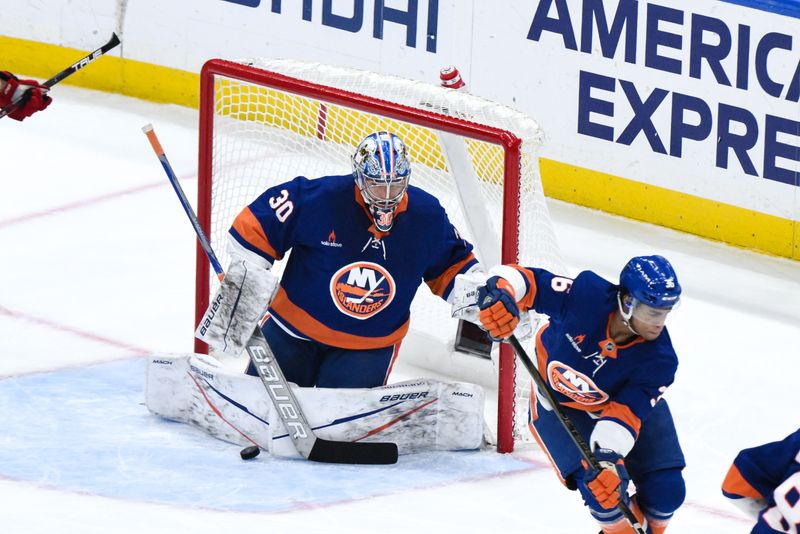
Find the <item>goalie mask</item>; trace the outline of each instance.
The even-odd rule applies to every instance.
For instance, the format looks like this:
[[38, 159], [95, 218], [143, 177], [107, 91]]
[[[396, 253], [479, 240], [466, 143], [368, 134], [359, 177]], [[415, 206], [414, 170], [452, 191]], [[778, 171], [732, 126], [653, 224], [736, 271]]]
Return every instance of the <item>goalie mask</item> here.
[[618, 295], [618, 303], [620, 312], [626, 325], [633, 333], [640, 335], [631, 326], [630, 321], [632, 317], [650, 327], [659, 327], [663, 326], [669, 313], [678, 305], [681, 293], [681, 288], [674, 269], [666, 258], [657, 255], [651, 256], [634, 257], [625, 266], [620, 275], [620, 284], [621, 289]]
[[385, 232], [390, 230], [393, 224], [395, 210], [405, 194], [408, 187], [410, 172], [407, 149], [404, 142], [395, 135], [384, 131], [370, 134], [360, 142], [352, 158], [355, 182], [372, 216], [378, 231]]

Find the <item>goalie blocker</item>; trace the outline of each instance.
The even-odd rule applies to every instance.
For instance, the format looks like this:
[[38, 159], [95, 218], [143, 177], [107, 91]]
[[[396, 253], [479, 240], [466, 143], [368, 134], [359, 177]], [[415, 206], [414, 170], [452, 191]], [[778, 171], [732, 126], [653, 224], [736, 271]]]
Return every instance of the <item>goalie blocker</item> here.
[[[369, 389], [292, 388], [317, 437], [336, 441], [395, 442], [400, 454], [434, 450], [465, 450], [479, 448], [483, 442], [484, 393], [481, 387], [473, 384], [420, 379]], [[259, 379], [227, 368], [211, 357], [195, 354], [191, 355], [155, 355], [149, 359], [147, 371], [146, 404], [151, 412], [165, 418], [190, 424], [219, 439], [239, 445], [256, 445], [276, 456], [291, 457], [299, 456], [276, 409], [264, 392]]]
[[248, 259], [234, 255], [222, 282], [198, 326], [195, 333], [197, 338], [217, 350], [235, 357], [241, 354], [253, 331], [264, 316], [279, 283], [279, 278], [271, 272], [265, 261], [257, 256], [253, 255]]

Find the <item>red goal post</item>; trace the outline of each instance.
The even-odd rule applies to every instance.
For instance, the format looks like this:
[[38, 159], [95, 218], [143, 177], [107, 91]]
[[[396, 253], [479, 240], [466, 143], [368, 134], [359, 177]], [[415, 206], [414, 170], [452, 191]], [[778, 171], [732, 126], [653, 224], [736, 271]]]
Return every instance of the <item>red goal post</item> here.
[[[267, 187], [302, 174], [310, 178], [332, 173], [329, 168], [342, 169], [358, 141], [373, 130], [386, 129], [398, 134], [408, 144], [412, 165], [412, 183], [438, 196], [459, 232], [476, 245], [476, 254], [485, 263], [531, 261], [548, 268], [559, 268], [562, 264], [546, 209], [538, 206], [530, 224], [521, 223], [529, 195], [544, 207], [534, 148], [540, 142], [542, 133], [524, 121], [525, 117], [510, 109], [464, 93], [374, 73], [284, 60], [251, 60], [242, 62], [214, 59], [207, 62], [201, 72], [199, 148], [198, 218], [224, 265], [227, 261], [224, 238], [233, 216]], [[503, 344], [499, 350], [497, 433], [498, 451], [511, 452], [520, 430], [515, 430], [515, 406], [518, 402], [515, 358], [510, 346]], [[195, 325], [200, 321], [216, 285], [203, 250], [197, 246]], [[541, 233], [543, 224], [546, 244], [530, 254], [521, 254], [521, 232], [534, 228]], [[502, 116], [522, 121], [527, 136], [480, 119], [488, 108]], [[457, 137], [456, 150], [471, 169], [466, 180], [454, 175], [453, 169], [460, 166], [448, 149]], [[418, 307], [435, 308], [437, 319], [443, 312], [440, 304], [427, 304], [427, 296], [417, 295]], [[449, 201], [448, 190], [467, 199]], [[207, 347], [195, 340], [195, 351], [204, 352]], [[308, 168], [320, 168], [318, 174], [311, 174]], [[412, 317], [423, 313], [412, 307]], [[459, 185], [459, 180], [472, 182], [467, 186]]]

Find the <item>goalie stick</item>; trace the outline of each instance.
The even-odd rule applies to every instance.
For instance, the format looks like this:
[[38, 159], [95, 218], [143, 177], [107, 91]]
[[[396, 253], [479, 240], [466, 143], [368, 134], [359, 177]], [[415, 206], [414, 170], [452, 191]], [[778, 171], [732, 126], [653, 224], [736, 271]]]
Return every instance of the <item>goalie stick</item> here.
[[[545, 398], [552, 408], [553, 412], [578, 449], [581, 455], [588, 465], [599, 472], [603, 469], [572, 422], [562, 410], [551, 394], [546, 383], [517, 338], [512, 334], [508, 340], [534, 381], [540, 394]], [[626, 503], [621, 500], [617, 507], [637, 534], [647, 534], [645, 530]]]
[[[49, 88], [83, 68], [120, 44], [120, 41], [116, 33], [113, 33], [111, 39], [101, 47], [80, 59], [75, 63], [58, 73], [43, 83], [43, 85]], [[24, 98], [24, 94], [20, 98], [4, 107], [0, 111], [0, 118], [4, 117], [15, 110], [15, 109]]]
[[[360, 464], [395, 464], [398, 458], [398, 449], [396, 443], [376, 442], [347, 442], [328, 440], [316, 436], [307, 420], [303, 411], [288, 383], [259, 325], [256, 325], [246, 345], [246, 350], [267, 392], [299, 453], [305, 458], [311, 461], [327, 463]], [[220, 281], [224, 278], [224, 272], [212, 248], [210, 243], [182, 189], [152, 126], [148, 124], [142, 128], [167, 175], [182, 205], [194, 228], [200, 243]]]

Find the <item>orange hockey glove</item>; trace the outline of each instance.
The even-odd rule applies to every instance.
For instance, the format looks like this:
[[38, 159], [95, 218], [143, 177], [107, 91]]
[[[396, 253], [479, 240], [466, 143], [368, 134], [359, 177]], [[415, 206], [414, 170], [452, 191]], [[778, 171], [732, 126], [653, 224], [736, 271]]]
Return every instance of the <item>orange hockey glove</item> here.
[[587, 473], [585, 478], [587, 486], [600, 505], [605, 509], [615, 508], [619, 503], [623, 493], [627, 493], [629, 477], [622, 458], [615, 451], [608, 449], [595, 449], [594, 454], [602, 469], [599, 472], [590, 468], [583, 462]]
[[493, 276], [488, 279], [485, 286], [478, 288], [478, 304], [480, 309], [479, 318], [483, 327], [494, 341], [500, 341], [511, 336], [519, 322], [519, 309], [516, 302], [514, 289], [506, 280], [498, 276]]

